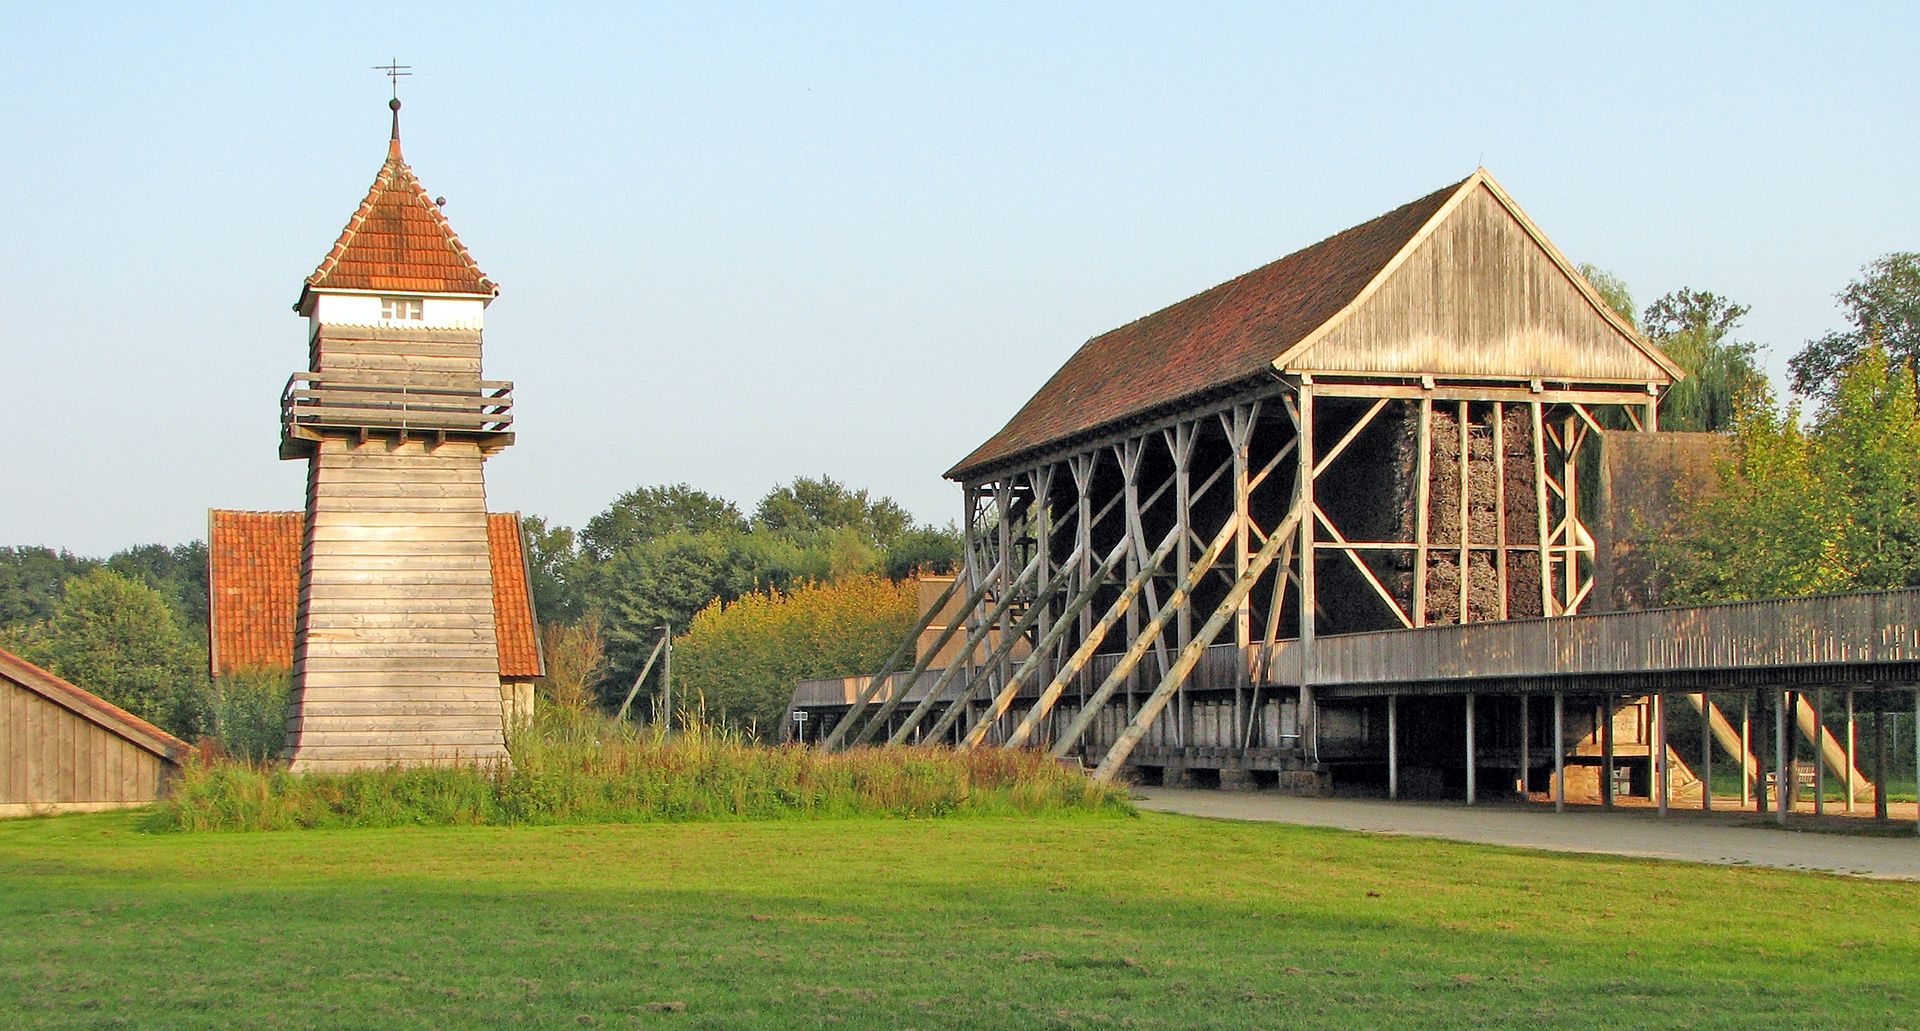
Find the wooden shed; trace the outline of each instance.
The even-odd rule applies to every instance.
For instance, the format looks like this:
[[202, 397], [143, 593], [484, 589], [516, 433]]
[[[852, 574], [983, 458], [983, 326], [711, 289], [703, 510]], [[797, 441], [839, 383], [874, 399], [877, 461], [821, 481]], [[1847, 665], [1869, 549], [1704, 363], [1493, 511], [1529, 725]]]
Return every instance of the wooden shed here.
[[153, 802], [164, 795], [191, 746], [142, 719], [4, 650], [0, 650], [0, 818], [52, 812], [79, 812], [131, 807]]

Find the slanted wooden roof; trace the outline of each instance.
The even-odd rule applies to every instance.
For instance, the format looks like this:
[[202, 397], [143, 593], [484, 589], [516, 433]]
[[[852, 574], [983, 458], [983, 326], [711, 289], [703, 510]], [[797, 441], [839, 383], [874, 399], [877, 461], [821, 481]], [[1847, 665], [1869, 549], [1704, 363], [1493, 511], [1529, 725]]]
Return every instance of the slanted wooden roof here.
[[100, 728], [170, 763], [181, 763], [192, 750], [189, 744], [133, 714], [4, 649], [0, 649], [0, 677]]
[[[1614, 314], [1483, 169], [1473, 175], [1288, 256], [1086, 342], [1001, 430], [946, 473], [958, 480], [1022, 456], [1282, 373], [1356, 373], [1398, 377], [1437, 375], [1615, 382], [1671, 382], [1679, 369]], [[1455, 262], [1453, 248], [1469, 248], [1489, 239], [1515, 257], [1513, 262]], [[1469, 269], [1466, 279], [1443, 279], [1441, 267]], [[1436, 283], [1446, 296], [1434, 304]]]
[[374, 183], [329, 253], [307, 279], [294, 309], [305, 312], [313, 290], [336, 290], [450, 294], [494, 297], [499, 288], [483, 273], [402, 156], [396, 120], [395, 135]]
[[[209, 522], [209, 561], [211, 661], [216, 676], [249, 667], [289, 668], [294, 658], [304, 513], [213, 510]], [[541, 676], [544, 672], [518, 514], [494, 513], [488, 515], [494, 613], [500, 676], [521, 679]]]

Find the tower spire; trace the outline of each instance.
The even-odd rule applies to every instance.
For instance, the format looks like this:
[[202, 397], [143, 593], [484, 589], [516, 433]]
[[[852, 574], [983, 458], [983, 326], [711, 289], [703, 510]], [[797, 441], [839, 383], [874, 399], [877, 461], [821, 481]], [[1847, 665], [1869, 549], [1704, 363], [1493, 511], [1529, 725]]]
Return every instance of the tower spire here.
[[401, 107], [397, 94], [397, 85], [399, 77], [408, 77], [412, 75], [411, 66], [397, 64], [397, 57], [391, 59], [387, 66], [373, 66], [373, 70], [382, 71], [390, 80], [392, 96], [388, 106], [392, 112], [392, 124], [389, 153], [390, 157], [396, 158], [400, 156], [399, 112]]

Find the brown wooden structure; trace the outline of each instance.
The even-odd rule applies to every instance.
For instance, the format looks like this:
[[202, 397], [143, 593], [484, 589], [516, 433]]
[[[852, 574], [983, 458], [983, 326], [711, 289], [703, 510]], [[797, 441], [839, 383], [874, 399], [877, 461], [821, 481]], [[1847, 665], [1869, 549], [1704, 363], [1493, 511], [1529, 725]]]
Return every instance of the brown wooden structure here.
[[302, 543], [291, 707], [285, 753], [294, 770], [331, 770], [390, 764], [507, 761], [491, 548], [483, 463], [512, 442], [511, 384], [482, 378], [483, 312], [497, 294], [401, 156], [397, 99], [389, 151], [372, 187], [328, 255], [307, 279], [294, 309], [309, 320], [308, 359], [282, 392], [281, 455], [308, 462], [307, 506]]
[[[853, 699], [826, 743], [937, 738], [966, 723], [960, 742], [1048, 743], [1057, 754], [1084, 754], [1108, 777], [1122, 765], [1313, 772], [1321, 767], [1313, 683], [1278, 683], [1272, 670], [1283, 641], [1303, 655], [1328, 634], [1578, 613], [1593, 597], [1596, 552], [1580, 494], [1582, 456], [1608, 425], [1654, 431], [1658, 396], [1679, 370], [1613, 312], [1496, 182], [1485, 171], [1086, 343], [998, 433], [948, 472], [965, 487], [967, 618], [962, 661], [985, 672], [954, 702], [918, 688], [919, 670], [900, 694]], [[1024, 662], [984, 644], [994, 633], [1035, 643]]]
[[186, 743], [134, 715], [4, 650], [0, 650], [0, 817], [122, 808], [146, 804], [161, 798], [190, 749]]

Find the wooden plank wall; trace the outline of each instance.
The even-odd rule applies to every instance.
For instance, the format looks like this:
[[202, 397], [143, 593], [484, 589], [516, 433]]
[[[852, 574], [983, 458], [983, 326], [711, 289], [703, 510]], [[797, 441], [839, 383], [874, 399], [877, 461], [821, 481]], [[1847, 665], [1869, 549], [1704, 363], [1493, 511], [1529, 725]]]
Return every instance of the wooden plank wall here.
[[1295, 363], [1301, 368], [1403, 375], [1461, 375], [1560, 380], [1665, 381], [1668, 375], [1614, 329], [1486, 188], [1475, 189], [1360, 308]]
[[302, 555], [302, 587], [287, 745], [293, 769], [323, 771], [402, 763], [496, 760], [506, 758], [481, 450], [475, 443], [427, 444], [421, 442], [324, 440], [310, 462], [308, 527]]
[[165, 788], [172, 766], [159, 756], [0, 675], [0, 815], [14, 815], [47, 807], [88, 809], [141, 804], [157, 800]]

